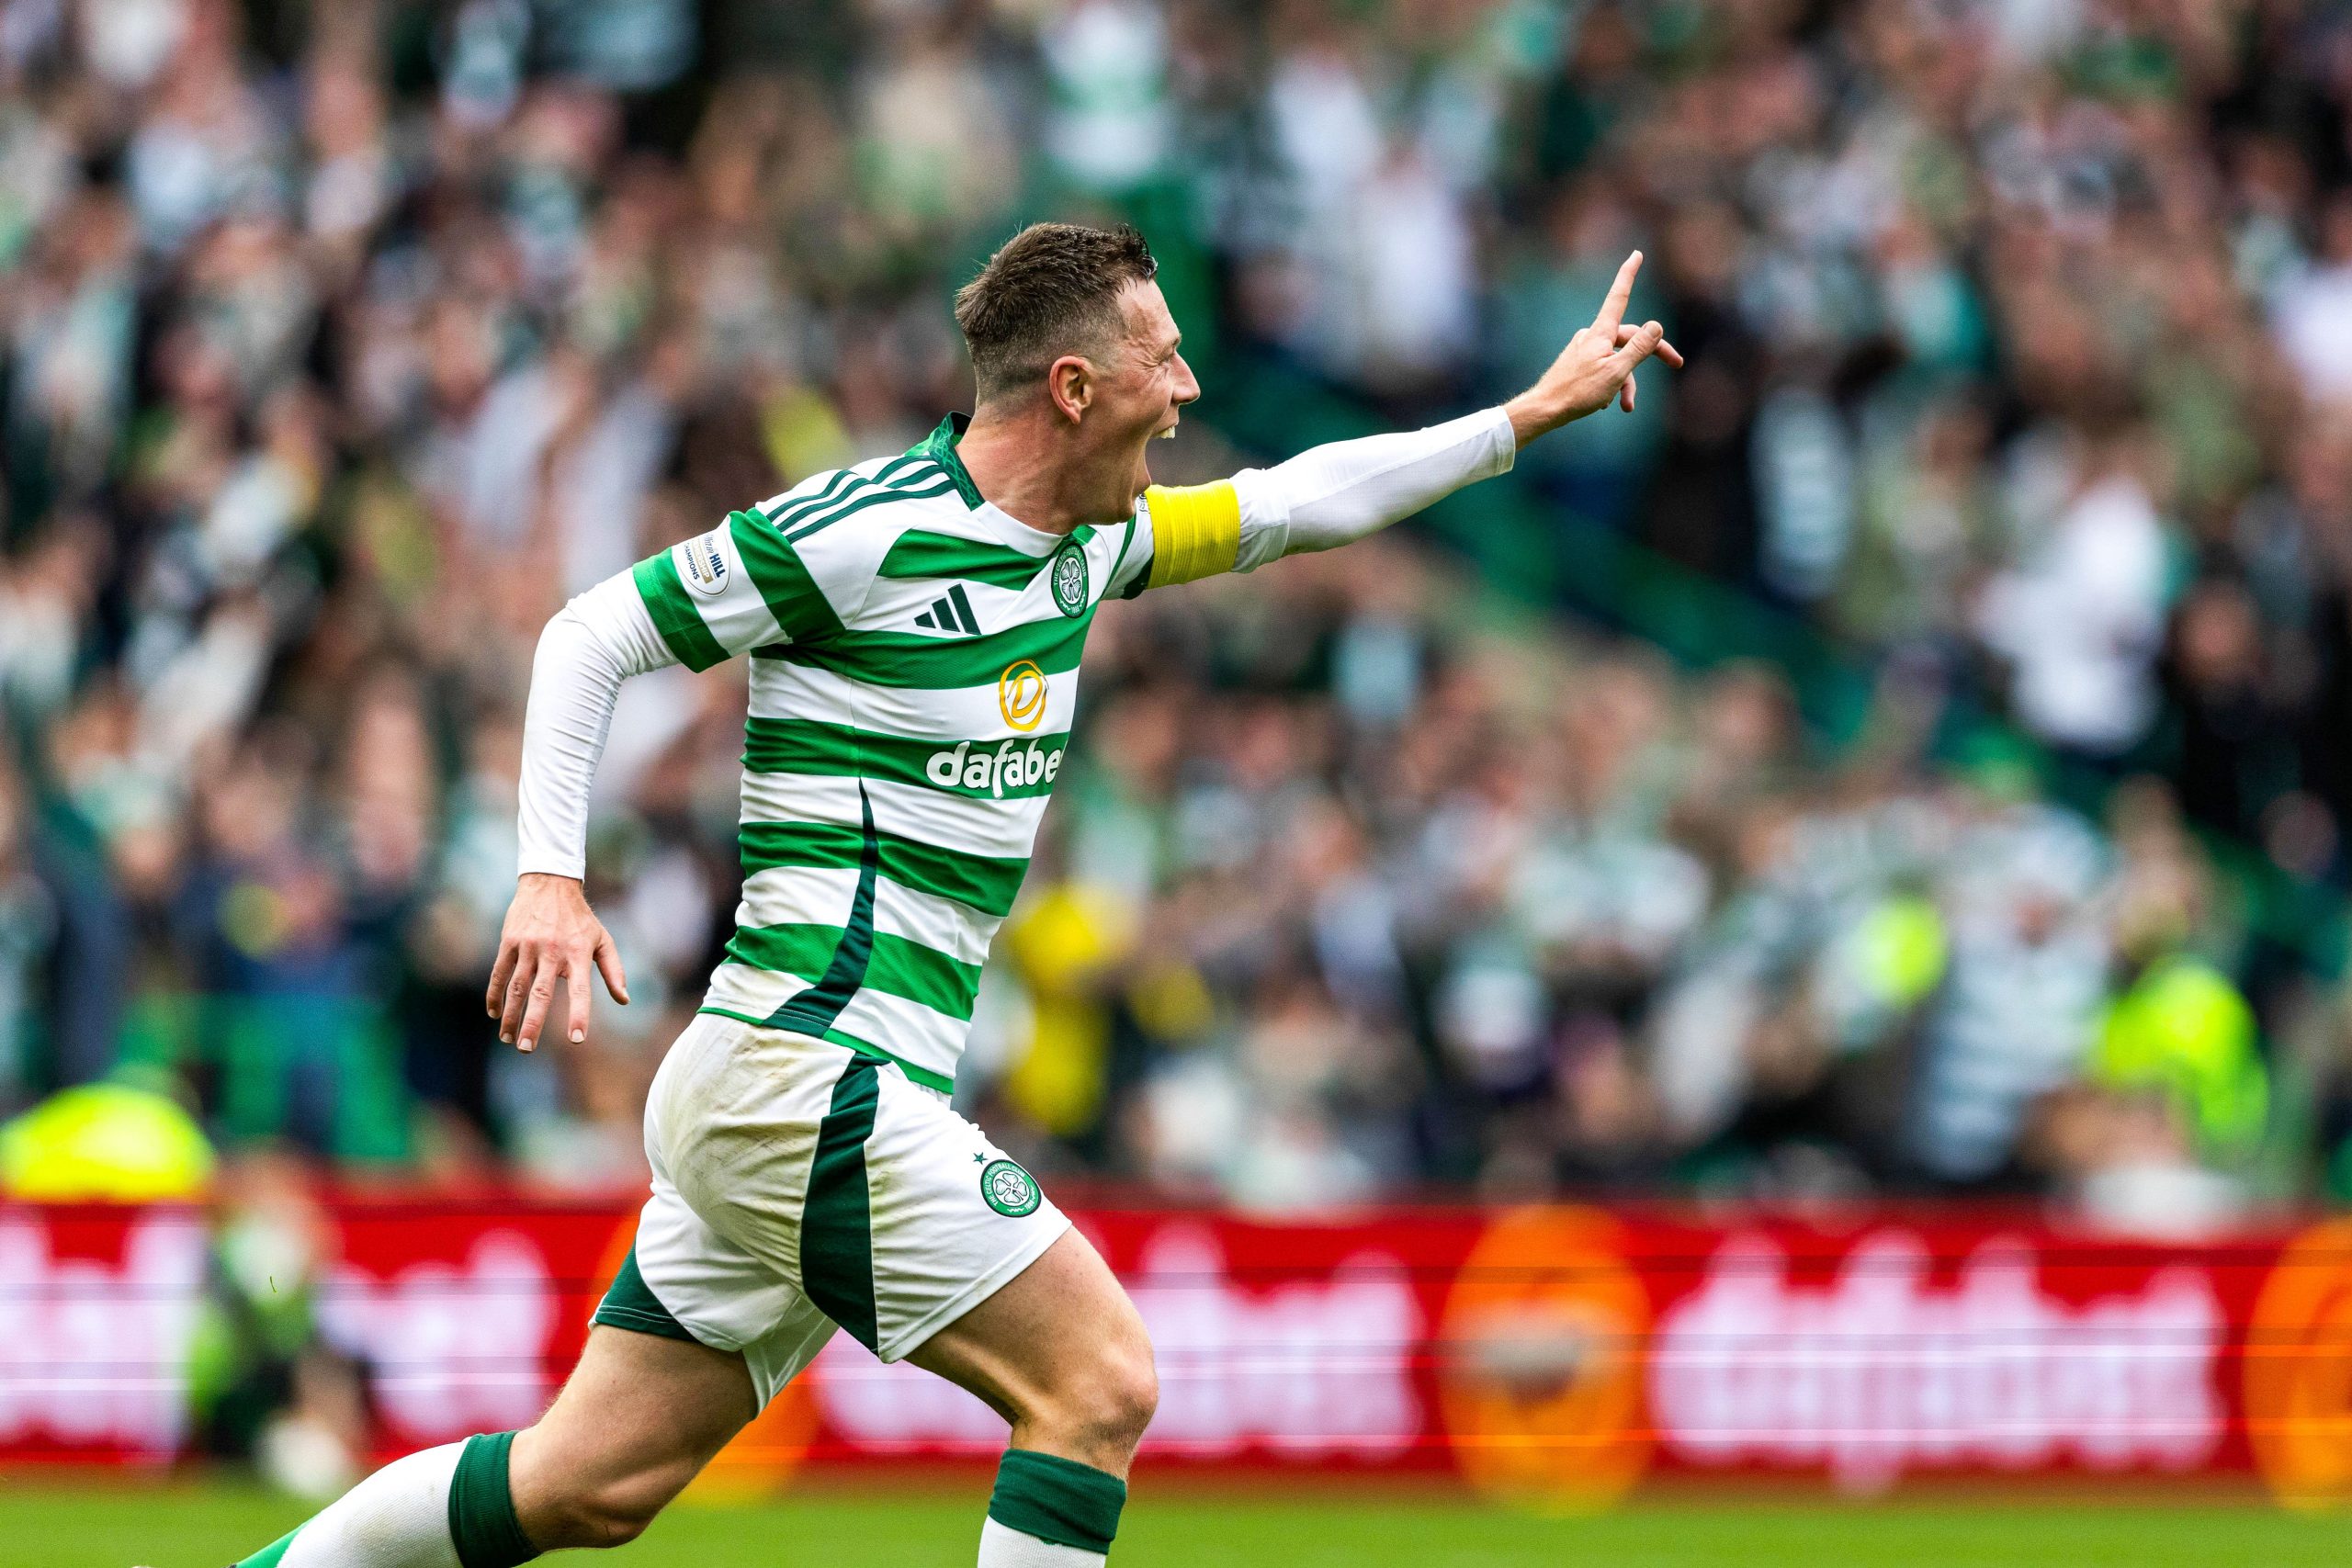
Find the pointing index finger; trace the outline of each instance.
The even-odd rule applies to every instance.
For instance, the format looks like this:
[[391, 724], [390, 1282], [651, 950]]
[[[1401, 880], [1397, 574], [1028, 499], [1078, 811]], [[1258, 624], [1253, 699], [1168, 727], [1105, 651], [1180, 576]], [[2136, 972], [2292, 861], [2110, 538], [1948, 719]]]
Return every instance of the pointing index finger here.
[[1622, 265], [1593, 323], [1594, 330], [1609, 334], [1607, 341], [1612, 341], [1629, 303], [1632, 288], [1644, 258], [1641, 250], [1633, 251]]

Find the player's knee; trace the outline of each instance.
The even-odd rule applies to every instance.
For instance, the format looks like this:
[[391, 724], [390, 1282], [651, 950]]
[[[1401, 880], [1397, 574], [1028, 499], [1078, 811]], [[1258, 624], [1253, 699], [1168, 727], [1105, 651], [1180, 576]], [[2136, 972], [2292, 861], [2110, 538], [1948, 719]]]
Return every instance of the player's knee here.
[[1139, 1443], [1157, 1411], [1160, 1393], [1155, 1360], [1148, 1340], [1140, 1341], [1130, 1357], [1122, 1361], [1111, 1404], [1116, 1427], [1130, 1447]]
[[1159, 1399], [1159, 1385], [1152, 1350], [1148, 1339], [1139, 1332], [1106, 1345], [1099, 1354], [1082, 1389], [1080, 1418], [1103, 1446], [1130, 1452], [1140, 1441], [1156, 1412]]

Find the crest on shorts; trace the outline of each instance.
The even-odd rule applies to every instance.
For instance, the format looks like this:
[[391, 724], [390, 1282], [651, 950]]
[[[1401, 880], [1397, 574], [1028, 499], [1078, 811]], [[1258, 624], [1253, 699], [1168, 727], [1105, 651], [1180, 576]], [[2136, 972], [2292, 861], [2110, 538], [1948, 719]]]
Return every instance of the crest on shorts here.
[[1022, 1167], [1008, 1158], [998, 1158], [986, 1165], [980, 1173], [979, 1183], [982, 1197], [990, 1208], [1008, 1217], [1022, 1217], [1035, 1212], [1042, 1201], [1042, 1193], [1036, 1183]]
[[1084, 612], [1088, 601], [1089, 571], [1084, 547], [1074, 540], [1064, 543], [1054, 556], [1050, 570], [1050, 589], [1057, 606], [1066, 616], [1076, 617]]

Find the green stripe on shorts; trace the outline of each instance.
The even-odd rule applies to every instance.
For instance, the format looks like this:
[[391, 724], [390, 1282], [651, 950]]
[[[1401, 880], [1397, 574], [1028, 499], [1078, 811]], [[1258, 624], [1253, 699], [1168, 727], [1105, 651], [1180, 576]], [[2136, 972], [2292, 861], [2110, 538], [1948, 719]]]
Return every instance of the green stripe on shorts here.
[[878, 1345], [874, 1280], [870, 1211], [864, 1147], [874, 1128], [878, 1098], [878, 1068], [874, 1059], [854, 1054], [844, 1063], [827, 1113], [820, 1123], [801, 1221], [801, 1281], [811, 1302], [871, 1350]]
[[596, 1324], [693, 1343], [699, 1343], [654, 1295], [644, 1280], [631, 1246], [614, 1281], [591, 1318]]

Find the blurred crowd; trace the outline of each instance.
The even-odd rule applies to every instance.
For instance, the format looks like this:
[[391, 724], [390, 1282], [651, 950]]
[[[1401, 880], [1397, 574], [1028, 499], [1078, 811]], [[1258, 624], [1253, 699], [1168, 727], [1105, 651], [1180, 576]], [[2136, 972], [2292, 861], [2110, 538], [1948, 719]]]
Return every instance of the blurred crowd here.
[[[1786, 615], [1881, 671], [1870, 722], [1831, 745], [1782, 671], [1750, 662], [1678, 670], [1636, 637], [1549, 619], [1408, 537], [1106, 610], [1094, 635], [1080, 751], [985, 988], [959, 1097], [1035, 1166], [1275, 1208], [1412, 1193], [2057, 1191], [2129, 1224], [2197, 1225], [2265, 1201], [2352, 1189], [2352, 1081], [2337, 975], [2352, 781], [2352, 16], [2315, 0], [879, 0], [790, 6], [713, 0], [5, 1], [0, 9], [0, 1107], [102, 1080], [181, 1098], [222, 1146], [312, 1151], [348, 1170], [605, 1185], [637, 1179], [641, 1093], [727, 934], [741, 673], [633, 682], [600, 780], [590, 880], [636, 993], [580, 1051], [498, 1052], [480, 997], [512, 877], [520, 711], [536, 630], [569, 594], [811, 472], [905, 446], [970, 396], [946, 295], [1022, 220], [1046, 215], [1141, 222], [1209, 393], [1160, 475], [1190, 479], [1295, 449], [1323, 406], [1393, 422], [1444, 415], [1525, 383], [1589, 314], [1627, 248], [1651, 254], [1634, 310], [1666, 320], [1690, 368], [1535, 450], [1491, 491]], [[2282, 937], [2251, 917], [2252, 886], [2305, 890], [2328, 915]], [[1217, 406], [1272, 385], [1313, 389], [1221, 424]], [[1945, 714], [1999, 715], [1955, 750]]]

